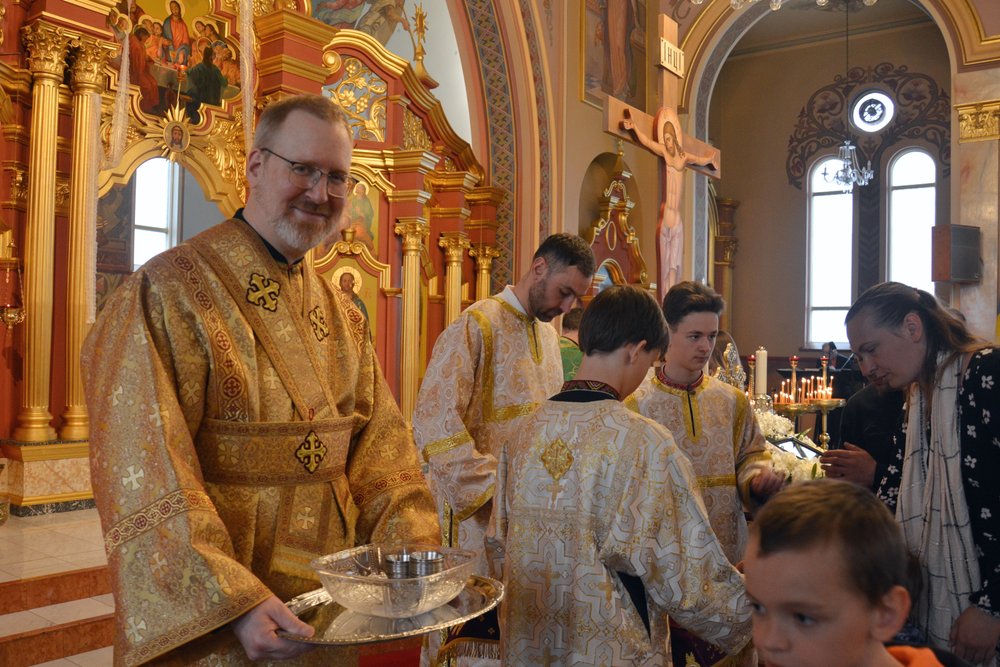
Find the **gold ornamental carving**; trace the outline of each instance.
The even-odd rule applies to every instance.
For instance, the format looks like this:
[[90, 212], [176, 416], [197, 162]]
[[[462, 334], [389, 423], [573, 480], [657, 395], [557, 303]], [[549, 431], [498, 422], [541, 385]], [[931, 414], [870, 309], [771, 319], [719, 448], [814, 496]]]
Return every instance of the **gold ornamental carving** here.
[[444, 250], [447, 264], [460, 264], [464, 257], [465, 250], [470, 248], [471, 243], [468, 235], [463, 232], [443, 233], [438, 241], [438, 246]]
[[22, 34], [30, 71], [34, 74], [46, 74], [57, 77], [61, 80], [66, 63], [66, 49], [70, 39], [62, 29], [43, 22], [36, 22], [22, 28]]
[[488, 271], [491, 269], [493, 260], [499, 257], [501, 253], [494, 247], [487, 245], [476, 244], [471, 246], [470, 252], [470, 256], [476, 259], [477, 266], [483, 267]]
[[28, 189], [28, 174], [25, 168], [19, 166], [7, 167], [11, 171], [10, 192], [11, 201], [17, 208], [22, 208], [26, 205]]
[[403, 238], [403, 255], [420, 253], [423, 248], [423, 241], [429, 234], [429, 229], [426, 222], [418, 221], [398, 222], [394, 228], [394, 233]]
[[206, 138], [207, 142], [205, 149], [206, 155], [212, 160], [223, 180], [237, 185], [240, 199], [245, 201], [247, 193], [244, 176], [246, 167], [246, 154], [243, 130], [242, 112], [237, 110], [232, 121], [217, 119], [214, 123], [210, 132]]
[[738, 249], [738, 238], [727, 236], [717, 236], [715, 240], [717, 248], [719, 248], [721, 255], [720, 262], [727, 264], [732, 264], [733, 260]]
[[959, 121], [959, 142], [963, 143], [977, 141], [996, 140], [1000, 139], [1000, 101], [991, 101], [972, 104], [956, 105]]
[[403, 109], [403, 148], [407, 150], [419, 149], [424, 150], [432, 150], [432, 143], [429, 135], [424, 128], [422, 120], [418, 116], [408, 109]]
[[347, 114], [350, 127], [356, 138], [381, 142], [385, 142], [387, 90], [386, 81], [381, 78], [357, 58], [350, 57], [343, 60], [344, 76], [333, 91], [333, 98]]
[[70, 185], [69, 178], [58, 176], [56, 180], [55, 197], [56, 212], [63, 215], [68, 214], [68, 204], [70, 196]]
[[4, 42], [4, 31], [3, 27], [5, 23], [6, 15], [6, 2], [0, 2], [0, 46], [2, 46]]
[[[292, 11], [298, 11], [296, 0], [253, 0], [252, 5], [253, 15], [255, 19], [278, 10], [284, 9]], [[226, 10], [235, 15], [239, 13], [240, 5], [240, 0], [224, 0], [223, 4]]]
[[115, 55], [117, 49], [115, 45], [85, 36], [74, 42], [75, 49], [71, 66], [73, 88], [79, 90], [92, 89], [96, 92], [104, 92], [106, 78], [103, 71], [109, 59]]

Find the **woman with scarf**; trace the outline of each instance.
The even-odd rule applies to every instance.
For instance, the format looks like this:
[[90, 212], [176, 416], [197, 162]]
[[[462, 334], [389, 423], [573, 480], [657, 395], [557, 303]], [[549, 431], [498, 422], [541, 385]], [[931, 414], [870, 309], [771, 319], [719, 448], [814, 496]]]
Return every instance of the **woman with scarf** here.
[[923, 574], [923, 591], [915, 601], [911, 619], [926, 635], [926, 642], [936, 648], [950, 648], [960, 657], [975, 664], [996, 666], [996, 649], [1000, 631], [1000, 495], [996, 492], [1000, 463], [1000, 393], [994, 385], [1000, 380], [1000, 353], [991, 344], [971, 334], [964, 323], [948, 312], [930, 293], [890, 281], [868, 289], [852, 306], [845, 319], [850, 344], [864, 375], [893, 389], [907, 390], [905, 436], [898, 438], [900, 466], [891, 466], [886, 488], [898, 487], [897, 520], [901, 523], [909, 549], [919, 557]]

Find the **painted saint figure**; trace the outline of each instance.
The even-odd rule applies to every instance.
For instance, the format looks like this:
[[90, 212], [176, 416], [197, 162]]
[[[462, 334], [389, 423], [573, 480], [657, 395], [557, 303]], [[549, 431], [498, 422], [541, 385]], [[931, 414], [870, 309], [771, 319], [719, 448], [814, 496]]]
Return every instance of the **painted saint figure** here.
[[176, 65], [188, 66], [191, 55], [191, 40], [189, 31], [183, 19], [180, 4], [177, 0], [172, 0], [169, 4], [170, 14], [163, 22], [163, 36], [170, 41], [169, 50], [169, 60]]
[[720, 163], [718, 150], [709, 146], [703, 154], [684, 150], [679, 119], [674, 109], [669, 107], [661, 107], [655, 117], [653, 127], [654, 132], [652, 139], [635, 124], [628, 108], [624, 109], [620, 125], [621, 129], [632, 132], [640, 143], [664, 161], [664, 175], [663, 194], [657, 226], [657, 294], [660, 302], [668, 289], [679, 281], [683, 258], [684, 234], [681, 210], [683, 187], [683, 170], [691, 164], [716, 169]]

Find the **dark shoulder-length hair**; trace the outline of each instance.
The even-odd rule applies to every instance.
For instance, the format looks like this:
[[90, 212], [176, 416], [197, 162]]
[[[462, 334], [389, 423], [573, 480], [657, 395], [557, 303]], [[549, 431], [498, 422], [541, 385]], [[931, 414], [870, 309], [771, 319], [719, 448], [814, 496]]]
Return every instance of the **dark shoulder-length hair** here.
[[971, 333], [967, 328], [965, 322], [956, 317], [928, 292], [896, 282], [886, 282], [874, 286], [865, 291], [852, 306], [845, 317], [845, 325], [867, 308], [873, 315], [875, 324], [880, 327], [894, 329], [901, 326], [906, 315], [914, 312], [921, 320], [927, 344], [926, 354], [918, 380], [928, 386], [934, 383], [938, 369], [937, 359], [940, 353], [949, 353], [942, 368], [952, 362], [955, 357], [987, 347], [989, 343]]

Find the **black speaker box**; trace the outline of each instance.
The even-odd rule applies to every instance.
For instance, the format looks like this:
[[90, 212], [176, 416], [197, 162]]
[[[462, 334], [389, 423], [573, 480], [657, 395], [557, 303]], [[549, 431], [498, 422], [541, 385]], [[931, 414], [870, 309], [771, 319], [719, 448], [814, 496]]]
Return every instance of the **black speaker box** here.
[[955, 225], [939, 225], [932, 228], [932, 280], [960, 283], [978, 283], [982, 277], [982, 264], [980, 250], [981, 237], [980, 228], [971, 226]]

